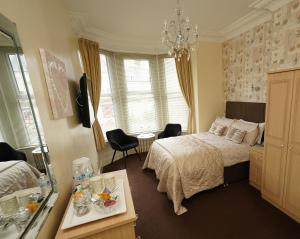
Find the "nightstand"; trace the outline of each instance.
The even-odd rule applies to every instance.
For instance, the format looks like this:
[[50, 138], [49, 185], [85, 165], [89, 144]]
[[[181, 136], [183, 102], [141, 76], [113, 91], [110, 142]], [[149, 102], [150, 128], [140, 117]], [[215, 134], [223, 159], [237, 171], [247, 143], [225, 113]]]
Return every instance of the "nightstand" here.
[[250, 165], [249, 182], [250, 184], [259, 190], [261, 189], [262, 171], [263, 160], [264, 152], [264, 147], [259, 145], [254, 145], [250, 150]]

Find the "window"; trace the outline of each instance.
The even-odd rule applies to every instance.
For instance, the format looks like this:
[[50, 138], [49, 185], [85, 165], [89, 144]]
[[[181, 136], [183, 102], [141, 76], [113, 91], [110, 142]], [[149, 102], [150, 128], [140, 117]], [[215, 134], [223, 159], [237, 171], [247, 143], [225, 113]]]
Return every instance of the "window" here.
[[150, 73], [149, 60], [140, 60], [124, 59], [125, 78], [127, 86], [127, 92], [132, 92], [130, 93], [137, 92], [135, 93], [147, 92], [151, 92], [151, 86]]
[[[16, 96], [21, 115], [25, 132], [26, 132], [25, 139], [23, 135], [19, 135], [19, 138], [23, 138], [22, 142], [20, 146], [36, 145], [40, 144], [35, 123], [34, 121], [33, 114], [31, 109], [30, 104], [23, 79], [17, 56], [16, 54], [9, 54], [9, 60], [11, 64], [12, 71], [14, 76], [16, 88]], [[29, 77], [27, 66], [24, 55], [20, 55], [20, 57], [24, 72], [27, 83], [34, 108], [35, 112], [38, 112], [37, 109]], [[38, 117], [39, 128], [41, 131], [41, 123]], [[41, 132], [43, 140], [43, 132]]]
[[149, 60], [141, 59], [137, 60], [129, 59], [124, 59], [124, 67], [125, 73], [126, 89], [127, 115], [129, 116], [128, 120], [128, 131], [133, 133], [146, 131], [150, 131], [157, 130], [158, 126], [155, 117], [155, 103], [151, 85], [151, 78], [150, 71]]
[[100, 53], [101, 68], [102, 90], [101, 94], [99, 115], [101, 125], [104, 132], [116, 128], [121, 128], [128, 133], [137, 133], [151, 131], [158, 131], [163, 129], [167, 123], [178, 123], [182, 124], [184, 131], [187, 127], [188, 109], [180, 88], [178, 81], [175, 63], [174, 59], [163, 56], [121, 54], [108, 52]]

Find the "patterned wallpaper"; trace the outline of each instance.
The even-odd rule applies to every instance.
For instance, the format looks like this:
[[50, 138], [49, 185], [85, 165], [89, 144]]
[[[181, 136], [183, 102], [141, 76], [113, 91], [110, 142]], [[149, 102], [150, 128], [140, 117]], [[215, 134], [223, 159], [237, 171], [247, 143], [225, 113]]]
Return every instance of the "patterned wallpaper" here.
[[266, 87], [267, 73], [271, 70], [285, 69], [295, 67], [300, 67], [300, 0], [295, 0], [275, 12], [271, 20], [248, 31], [228, 41], [224, 42], [223, 47], [223, 64], [225, 80], [225, 92], [226, 100], [239, 101], [262, 102], [266, 102]]

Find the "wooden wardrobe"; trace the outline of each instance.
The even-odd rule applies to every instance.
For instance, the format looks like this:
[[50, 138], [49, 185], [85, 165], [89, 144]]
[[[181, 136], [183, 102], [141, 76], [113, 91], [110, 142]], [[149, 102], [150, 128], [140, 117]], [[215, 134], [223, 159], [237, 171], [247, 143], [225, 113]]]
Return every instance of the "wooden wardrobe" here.
[[270, 73], [268, 77], [268, 89], [266, 119], [265, 144], [262, 181], [262, 194], [263, 198], [270, 202], [300, 223], [300, 70], [291, 70], [282, 72]]

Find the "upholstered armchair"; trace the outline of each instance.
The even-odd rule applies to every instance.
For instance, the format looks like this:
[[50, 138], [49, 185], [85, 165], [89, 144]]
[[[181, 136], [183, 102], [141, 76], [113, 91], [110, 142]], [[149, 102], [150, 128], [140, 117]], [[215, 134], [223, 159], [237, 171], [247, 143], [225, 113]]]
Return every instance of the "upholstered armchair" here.
[[120, 151], [124, 154], [123, 155], [125, 166], [126, 169], [126, 159], [128, 155], [128, 150], [133, 149], [134, 149], [136, 153], [140, 160], [142, 160], [141, 159], [136, 149], [137, 146], [138, 148], [139, 143], [137, 138], [133, 136], [130, 136], [124, 133], [123, 130], [119, 129], [114, 129], [116, 130], [107, 131], [106, 134], [108, 141], [110, 145], [114, 151], [111, 164], [112, 163], [113, 163], [116, 152], [116, 151]]
[[0, 142], [0, 162], [2, 162], [14, 160], [20, 160], [27, 161], [26, 154], [24, 152], [17, 150], [16, 150], [8, 144], [4, 142]]
[[180, 136], [182, 132], [181, 125], [179, 124], [167, 124], [164, 131], [159, 134], [158, 135], [158, 139], [171, 137]]

